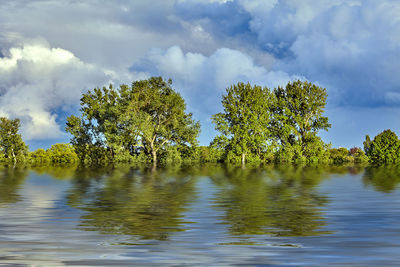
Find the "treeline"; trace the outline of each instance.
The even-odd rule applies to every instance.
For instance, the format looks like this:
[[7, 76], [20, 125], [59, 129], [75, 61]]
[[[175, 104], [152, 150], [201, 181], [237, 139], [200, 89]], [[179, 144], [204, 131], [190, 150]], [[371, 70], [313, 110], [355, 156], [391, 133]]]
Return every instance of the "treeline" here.
[[211, 119], [219, 133], [208, 146], [198, 146], [198, 136], [200, 132], [200, 123], [192, 118], [192, 113], [187, 113], [184, 99], [172, 87], [172, 82], [159, 77], [153, 77], [146, 80], [134, 81], [131, 86], [126, 85], [97, 88], [82, 95], [80, 102], [81, 110], [78, 116], [73, 115], [67, 118], [66, 131], [72, 135], [70, 144], [55, 144], [49, 150], [39, 149], [30, 153], [18, 132], [20, 124], [19, 119], [0, 118], [0, 160], [14, 163], [19, 162], [28, 162], [34, 164], [72, 163], [91, 164], [104, 164], [120, 162], [152, 163], [154, 167], [158, 163], [166, 164], [181, 162], [224, 162], [245, 164], [246, 162], [267, 163], [277, 162], [338, 163], [361, 163], [370, 161], [376, 163], [390, 163], [398, 161], [400, 142], [395, 134], [388, 129], [371, 140], [367, 135], [364, 145], [364, 150], [360, 148], [331, 148], [331, 144], [325, 144], [318, 134], [322, 130], [327, 130], [332, 127], [324, 113], [327, 97], [326, 89], [306, 81], [289, 82], [286, 86], [272, 89], [255, 85], [240, 83], [230, 86], [222, 97], [223, 112], [213, 115]]

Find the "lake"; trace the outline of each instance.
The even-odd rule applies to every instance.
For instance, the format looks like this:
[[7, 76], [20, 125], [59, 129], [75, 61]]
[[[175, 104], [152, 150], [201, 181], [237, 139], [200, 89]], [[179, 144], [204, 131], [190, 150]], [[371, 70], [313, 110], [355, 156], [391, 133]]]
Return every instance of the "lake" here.
[[400, 166], [370, 167], [310, 167], [286, 165], [244, 168], [211, 164], [200, 166], [178, 166], [153, 170], [143, 167], [122, 166], [100, 169], [88, 169], [73, 167], [46, 167], [38, 168], [0, 167], [0, 265], [35, 266], [183, 266], [228, 266], [235, 265], [258, 266], [398, 266], [400, 262]]

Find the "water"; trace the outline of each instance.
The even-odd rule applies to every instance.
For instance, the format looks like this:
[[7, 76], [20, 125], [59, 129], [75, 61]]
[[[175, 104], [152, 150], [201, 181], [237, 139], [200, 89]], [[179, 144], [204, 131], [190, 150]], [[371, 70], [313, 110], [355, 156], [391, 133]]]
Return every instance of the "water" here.
[[282, 166], [244, 169], [217, 165], [208, 165], [200, 167], [179, 167], [155, 170], [125, 166], [112, 169], [95, 170], [75, 168], [0, 168], [0, 265], [31, 266], [144, 266], [229, 266], [233, 265], [260, 266], [398, 266], [400, 262], [400, 167], [363, 168], [331, 167], [327, 168]]

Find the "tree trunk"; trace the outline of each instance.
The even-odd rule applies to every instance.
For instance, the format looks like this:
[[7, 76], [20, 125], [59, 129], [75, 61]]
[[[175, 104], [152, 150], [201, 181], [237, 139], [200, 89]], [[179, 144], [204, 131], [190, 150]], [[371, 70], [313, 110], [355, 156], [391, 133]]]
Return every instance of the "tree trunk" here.
[[152, 148], [151, 154], [152, 152], [152, 158], [153, 166], [154, 168], [157, 164], [157, 156], [156, 151]]
[[155, 138], [150, 142], [150, 146], [152, 158], [153, 168], [155, 168], [157, 164], [157, 156], [156, 152], [157, 152], [155, 148], [154, 147], [154, 140]]
[[15, 165], [16, 161], [16, 157], [13, 149], [11, 149], [13, 160]]
[[245, 153], [242, 153], [242, 166], [244, 169], [245, 165]]

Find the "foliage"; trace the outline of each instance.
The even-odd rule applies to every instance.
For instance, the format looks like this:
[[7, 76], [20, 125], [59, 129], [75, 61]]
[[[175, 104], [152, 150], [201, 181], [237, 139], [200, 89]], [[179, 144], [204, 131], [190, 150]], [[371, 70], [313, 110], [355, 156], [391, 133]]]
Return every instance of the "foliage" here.
[[363, 163], [368, 162], [368, 158], [362, 149], [357, 147], [354, 147], [349, 150], [349, 155], [354, 158], [354, 162], [357, 163]]
[[347, 148], [341, 147], [339, 148], [334, 148], [330, 149], [329, 154], [330, 152], [330, 159], [331, 159], [333, 163], [340, 163], [338, 164], [352, 162], [352, 157], [349, 156], [349, 151]]
[[[118, 90], [111, 85], [107, 88], [97, 88], [84, 94], [81, 99], [81, 117], [69, 116], [66, 131], [72, 134], [71, 142], [75, 148], [80, 160], [84, 162], [93, 162], [116, 161], [128, 158], [132, 160], [143, 154], [150, 157], [155, 165], [157, 161], [157, 156], [162, 152], [168, 151], [168, 147], [176, 145], [181, 148], [188, 147], [195, 147], [200, 129], [200, 124], [192, 119], [192, 114], [185, 111], [186, 106], [182, 97], [171, 88], [172, 81], [165, 81], [160, 77], [153, 77], [149, 79], [133, 82], [131, 87], [122, 84]], [[126, 157], [118, 157], [122, 154], [132, 156], [132, 158]]]
[[262, 153], [266, 150], [269, 144], [270, 136], [268, 126], [270, 118], [269, 111], [269, 101], [270, 93], [268, 88], [263, 88], [259, 86], [251, 86], [249, 83], [245, 84], [240, 82], [236, 85], [233, 85], [226, 89], [226, 95], [223, 95], [222, 104], [224, 108], [224, 112], [213, 115], [212, 120], [215, 125], [216, 130], [220, 132], [223, 137], [218, 137], [226, 142], [227, 146], [236, 156], [241, 155], [243, 164], [246, 155], [255, 154], [260, 158]]
[[45, 150], [40, 148], [35, 151], [30, 153], [30, 162], [35, 165], [39, 165], [56, 164], [69, 164], [78, 163], [79, 160], [77, 154], [76, 154], [72, 145], [68, 144], [58, 143], [60, 144], [53, 144], [50, 149]]
[[365, 154], [361, 148], [355, 147], [354, 147], [349, 150], [346, 148], [342, 147], [340, 148], [333, 148], [329, 150], [329, 157], [331, 161], [332, 162], [336, 164], [351, 163], [363, 163], [368, 162], [368, 158]]
[[30, 153], [30, 160], [33, 164], [37, 165], [36, 164], [42, 165], [43, 164], [48, 164], [51, 160], [48, 153], [44, 150], [44, 149], [40, 148], [36, 150], [35, 151]]
[[295, 81], [287, 84], [285, 88], [279, 87], [274, 90], [274, 104], [272, 108], [273, 117], [271, 127], [272, 134], [278, 141], [282, 150], [279, 154], [279, 158], [289, 161], [315, 161], [320, 159], [324, 161], [327, 157], [326, 146], [317, 135], [320, 130], [328, 130], [331, 126], [328, 122], [328, 118], [323, 116], [324, 109], [326, 104], [327, 94], [326, 89], [317, 86], [309, 82]]
[[281, 162], [300, 162], [305, 161], [309, 162], [328, 161], [329, 155], [327, 151], [328, 147], [317, 134], [321, 130], [327, 130], [331, 126], [328, 122], [328, 118], [323, 116], [327, 95], [326, 89], [319, 87], [308, 82], [295, 81], [287, 84], [285, 88], [279, 87], [271, 91], [267, 87], [253, 86], [249, 84], [239, 83], [226, 89], [226, 95], [223, 95], [222, 104], [224, 108], [224, 112], [213, 115], [212, 119], [216, 129], [221, 134], [212, 141], [226, 151], [224, 158], [227, 162], [244, 162], [246, 156], [248, 161], [270, 161], [274, 159]]
[[392, 163], [399, 162], [400, 142], [396, 134], [390, 130], [385, 130], [377, 135], [373, 140], [370, 145], [368, 149], [368, 156], [370, 160], [374, 163]]
[[199, 146], [198, 149], [198, 158], [200, 162], [222, 162], [223, 160], [223, 158], [224, 150], [211, 145], [209, 146]]
[[20, 125], [20, 119], [8, 119], [4, 117], [0, 117], [0, 150], [4, 156], [3, 159], [7, 161], [11, 161], [15, 163], [18, 162], [22, 162], [26, 159], [28, 152], [28, 148], [25, 144], [20, 134], [18, 133]]
[[51, 146], [51, 148], [46, 151], [52, 163], [64, 163], [62, 164], [69, 163], [74, 163], [78, 161], [78, 158], [75, 152], [73, 147], [69, 144], [55, 144]]
[[227, 88], [222, 98], [223, 112], [213, 115], [212, 120], [220, 134], [207, 146], [197, 147], [197, 139], [200, 129], [199, 123], [192, 118], [192, 114], [185, 112], [186, 106], [182, 97], [171, 88], [171, 80], [166, 81], [159, 77], [153, 77], [146, 80], [136, 81], [130, 86], [122, 85], [118, 88], [110, 87], [97, 88], [82, 95], [81, 102], [81, 117], [73, 116], [68, 117], [66, 130], [72, 135], [71, 144], [56, 144], [46, 151], [42, 148], [28, 154], [28, 148], [19, 134], [20, 120], [0, 117], [0, 162], [23, 162], [28, 160], [35, 165], [75, 163], [76, 162], [101, 164], [123, 162], [177, 164], [192, 162], [260, 163], [265, 162], [298, 163], [363, 163], [368, 161], [378, 164], [399, 162], [400, 141], [395, 133], [390, 130], [386, 130], [376, 136], [372, 141], [368, 134], [363, 142], [364, 150], [355, 146], [349, 150], [345, 148], [331, 148], [331, 144], [325, 144], [318, 135], [320, 130], [328, 130], [331, 126], [323, 115], [327, 97], [326, 89], [305, 81], [290, 82], [284, 87], [278, 87], [271, 91], [269, 88], [240, 82]]
[[371, 144], [372, 142], [369, 136], [370, 135], [366, 135], [365, 141], [363, 142], [365, 154], [368, 156], [369, 156], [371, 147]]

